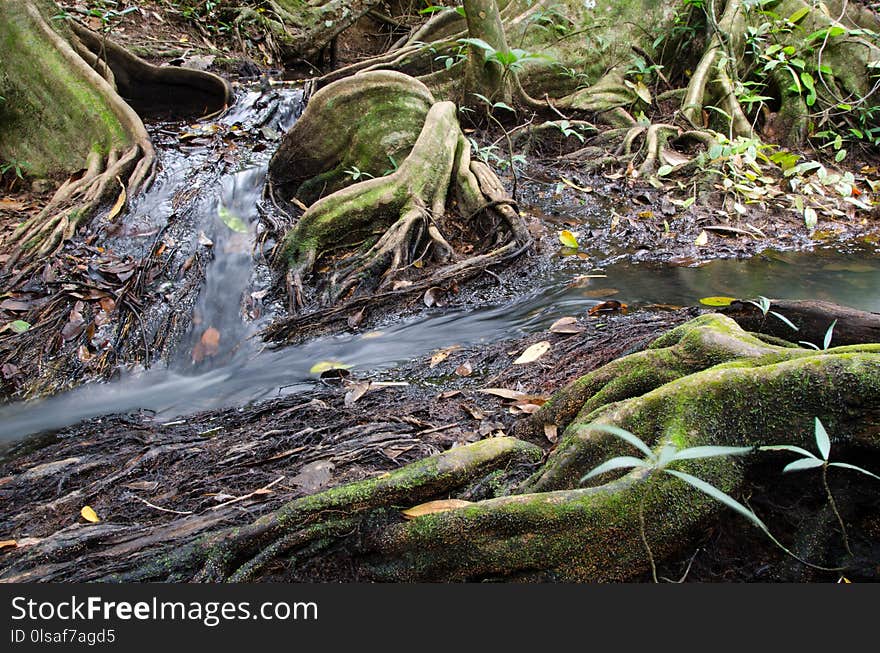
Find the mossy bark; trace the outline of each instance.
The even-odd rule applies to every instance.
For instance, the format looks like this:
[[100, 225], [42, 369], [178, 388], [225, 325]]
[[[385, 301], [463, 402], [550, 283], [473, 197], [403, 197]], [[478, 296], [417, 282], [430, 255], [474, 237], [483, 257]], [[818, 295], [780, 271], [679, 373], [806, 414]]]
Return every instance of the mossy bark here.
[[[362, 245], [362, 251], [337, 265], [326, 288], [324, 303], [334, 303], [362, 285], [372, 289], [389, 286], [415, 262], [430, 260], [449, 265], [430, 274], [437, 284], [448, 274], [470, 266], [486, 266], [528, 243], [530, 238], [523, 222], [504, 194], [500, 183], [486, 165], [470, 159], [470, 146], [459, 128], [455, 104], [436, 101], [425, 86], [412, 77], [389, 71], [366, 72], [327, 86], [313, 97], [306, 111], [286, 137], [270, 164], [270, 181], [274, 195], [283, 203], [293, 198], [309, 207], [285, 236], [281, 248], [281, 262], [287, 267], [296, 305], [302, 305], [302, 280], [320, 257], [332, 250]], [[503, 224], [476, 257], [460, 258], [449, 243], [447, 223], [449, 213], [455, 213], [470, 229], [483, 212]]]
[[32, 176], [61, 178], [84, 170], [62, 184], [42, 212], [16, 229], [10, 242], [18, 247], [8, 263], [8, 272], [21, 260], [25, 271], [42, 257], [52, 252], [86, 220], [106, 198], [119, 194], [118, 180], [126, 184], [129, 195], [134, 194], [150, 180], [155, 161], [154, 151], [139, 114], [119, 95], [120, 91], [143, 106], [147, 98], [161, 96], [158, 90], [175, 92], [165, 96], [180, 104], [161, 108], [188, 115], [224, 107], [232, 95], [228, 84], [214, 75], [175, 68], [155, 68], [83, 26], [55, 18], [62, 12], [49, 0], [1, 0], [0, 5], [0, 94], [4, 99], [0, 104], [0, 159], [23, 163]]

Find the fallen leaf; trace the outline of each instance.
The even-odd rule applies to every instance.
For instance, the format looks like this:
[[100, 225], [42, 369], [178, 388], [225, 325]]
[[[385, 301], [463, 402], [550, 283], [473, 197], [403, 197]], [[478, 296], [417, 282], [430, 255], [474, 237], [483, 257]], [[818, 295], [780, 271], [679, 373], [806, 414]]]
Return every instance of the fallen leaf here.
[[218, 210], [218, 214], [220, 218], [229, 229], [238, 233], [248, 233], [248, 228], [246, 224], [240, 217], [233, 213], [226, 207], [221, 205]]
[[445, 499], [432, 501], [420, 504], [406, 510], [402, 510], [402, 514], [408, 519], [414, 519], [418, 517], [433, 514], [444, 512], [472, 505], [472, 502], [456, 499]]
[[123, 487], [134, 490], [144, 491], [151, 492], [155, 491], [159, 487], [159, 483], [155, 481], [135, 481], [137, 482], [126, 483]]
[[439, 350], [432, 355], [429, 364], [429, 368], [433, 368], [435, 367], [447, 359], [452, 352], [461, 349], [461, 345], [454, 345], [449, 347]]
[[201, 344], [205, 347], [205, 354], [208, 356], [213, 356], [219, 351], [220, 333], [215, 327], [210, 327], [204, 331], [200, 339]]
[[108, 314], [112, 314], [116, 307], [116, 301], [110, 297], [105, 297], [100, 299], [99, 303], [103, 311]]
[[471, 375], [473, 370], [469, 360], [456, 367], [455, 374], [462, 377], [466, 377]]
[[708, 243], [708, 234], [706, 230], [702, 230], [695, 240], [694, 239], [694, 244], [699, 247], [705, 247]]
[[446, 292], [443, 288], [437, 287], [431, 287], [424, 293], [423, 300], [424, 304], [428, 307], [434, 307], [432, 306], [442, 307], [446, 305], [444, 297]]
[[571, 231], [567, 230], [563, 230], [559, 235], [559, 239], [563, 246], [575, 249], [579, 249], [579, 244], [576, 237]]
[[720, 307], [728, 306], [737, 300], [733, 297], [717, 296], [711, 296], [698, 299], [700, 303], [707, 306]]
[[33, 306], [33, 302], [15, 299], [7, 299], [0, 303], [0, 309], [16, 312], [29, 310]]
[[344, 396], [344, 402], [345, 406], [350, 406], [357, 402], [371, 387], [371, 382], [368, 381], [364, 382], [356, 382]]
[[214, 243], [211, 239], [207, 237], [204, 231], [200, 231], [198, 237], [198, 244], [205, 247], [213, 247]]
[[481, 393], [493, 395], [509, 400], [518, 400], [523, 398], [527, 395], [523, 392], [502, 388], [484, 388], [477, 391]]
[[395, 280], [392, 286], [392, 290], [395, 291], [409, 287], [413, 285], [412, 281], [404, 280]]
[[591, 193], [594, 189], [591, 187], [586, 187], [580, 186], [576, 184], [570, 180], [564, 177], [560, 177], [560, 181], [564, 184], [576, 190], [587, 193]]
[[87, 505], [81, 509], [80, 514], [86, 521], [93, 523], [99, 523], [100, 519], [94, 510], [94, 509]]
[[551, 444], [556, 444], [558, 440], [558, 426], [555, 424], [549, 423], [545, 424], [543, 428], [545, 436]]
[[440, 399], [448, 399], [456, 396], [462, 393], [460, 390], [452, 390], [450, 391], [446, 391], [439, 394], [438, 397]]
[[120, 192], [107, 217], [107, 222], [112, 222], [117, 217], [124, 207], [127, 197], [125, 186], [118, 175], [116, 179], [121, 188]]
[[350, 329], [356, 328], [360, 324], [364, 317], [365, 313], [365, 306], [358, 311], [347, 318], [347, 323]]
[[291, 482], [305, 492], [311, 494], [320, 489], [331, 480], [336, 466], [329, 460], [319, 460], [308, 464], [301, 468], [298, 474], [291, 479]]
[[319, 374], [336, 369], [350, 369], [353, 365], [348, 365], [339, 361], [331, 360], [325, 360], [317, 363], [312, 366], [309, 371], [313, 374]]
[[82, 302], [77, 302], [75, 308], [70, 312], [68, 320], [62, 328], [61, 334], [65, 341], [69, 341], [74, 339], [80, 335], [85, 328], [85, 321], [80, 311]]
[[77, 350], [77, 358], [82, 362], [86, 362], [90, 361], [93, 357], [93, 355], [85, 345], [80, 345]]
[[27, 331], [31, 328], [31, 324], [23, 320], [16, 320], [7, 324], [5, 328], [9, 329], [15, 333], [19, 334]]
[[483, 420], [485, 417], [485, 413], [478, 408], [467, 404], [461, 404], [461, 408], [466, 412], [474, 419], [479, 420]]
[[526, 364], [531, 363], [539, 359], [551, 349], [551, 343], [547, 341], [541, 341], [528, 347], [517, 359], [513, 361], [513, 364]]
[[628, 308], [626, 304], [615, 300], [608, 300], [590, 308], [588, 312], [589, 316], [606, 313], [614, 313], [618, 312], [626, 314]]
[[555, 321], [549, 328], [550, 332], [560, 334], [575, 334], [583, 332], [585, 328], [577, 323], [577, 319], [574, 317], [564, 317]]
[[510, 412], [513, 414], [532, 414], [536, 412], [540, 409], [540, 405], [529, 403], [516, 403], [510, 407]]
[[10, 540], [0, 540], [0, 549], [12, 547], [13, 548], [17, 547], [17, 542], [14, 538]]

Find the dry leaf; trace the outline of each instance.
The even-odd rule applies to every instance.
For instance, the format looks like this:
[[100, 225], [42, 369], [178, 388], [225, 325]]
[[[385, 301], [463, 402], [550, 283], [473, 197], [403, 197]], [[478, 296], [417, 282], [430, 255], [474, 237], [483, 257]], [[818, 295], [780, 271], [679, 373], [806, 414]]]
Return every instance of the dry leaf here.
[[462, 377], [466, 377], [472, 374], [473, 368], [468, 360], [457, 367], [455, 371], [455, 374]]
[[442, 288], [438, 287], [431, 287], [424, 293], [423, 300], [424, 304], [428, 307], [434, 307], [432, 306], [442, 307], [446, 305], [445, 296], [446, 291]]
[[456, 396], [462, 393], [460, 390], [452, 390], [450, 391], [446, 391], [438, 395], [438, 399], [448, 399]]
[[107, 222], [112, 222], [117, 217], [124, 207], [126, 201], [127, 195], [125, 187], [119, 176], [116, 177], [121, 189], [116, 201], [112, 207], [107, 217]]
[[501, 388], [486, 388], [477, 391], [479, 392], [496, 396], [509, 400], [518, 400], [523, 398], [526, 396], [524, 392]]
[[417, 505], [401, 512], [408, 519], [414, 519], [421, 516], [444, 512], [472, 505], [472, 502], [455, 499], [448, 499], [444, 500], [437, 500]]
[[619, 312], [625, 314], [627, 313], [627, 306], [626, 304], [616, 300], [608, 300], [590, 308], [588, 314], [592, 316], [605, 313], [615, 313]]
[[485, 417], [485, 413], [475, 406], [471, 406], [467, 404], [461, 404], [461, 408], [470, 415], [474, 419], [479, 420], [483, 420]]
[[87, 505], [82, 508], [80, 512], [81, 516], [87, 521], [93, 523], [99, 523], [100, 519], [94, 510], [94, 509]]
[[558, 440], [558, 426], [555, 424], [549, 423], [545, 424], [543, 428], [545, 436], [550, 443], [556, 444]]
[[17, 542], [14, 538], [10, 540], [0, 540], [0, 549], [12, 547], [12, 548], [17, 547]]
[[550, 332], [560, 334], [575, 334], [583, 332], [585, 328], [577, 323], [577, 319], [574, 317], [563, 317], [553, 323], [550, 327]]
[[541, 341], [528, 347], [517, 359], [513, 361], [513, 364], [526, 364], [531, 363], [539, 359], [551, 349], [551, 343], [547, 341]]
[[430, 360], [429, 368], [433, 368], [447, 359], [450, 354], [454, 351], [461, 349], [461, 345], [455, 345], [439, 350], [433, 354]]
[[705, 247], [708, 243], [708, 234], [706, 230], [702, 230], [693, 243], [699, 247]]
[[358, 382], [354, 383], [349, 391], [344, 395], [344, 402], [345, 406], [351, 406], [361, 398], [370, 388], [372, 384], [368, 381]]
[[517, 403], [511, 406], [510, 412], [514, 414], [532, 414], [536, 412], [540, 409], [540, 405], [536, 404], [528, 403]]

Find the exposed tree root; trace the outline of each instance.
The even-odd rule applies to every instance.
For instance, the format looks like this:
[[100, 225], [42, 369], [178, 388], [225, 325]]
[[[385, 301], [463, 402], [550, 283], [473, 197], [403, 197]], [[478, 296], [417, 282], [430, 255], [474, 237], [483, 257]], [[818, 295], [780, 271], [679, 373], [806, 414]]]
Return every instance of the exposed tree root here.
[[[470, 146], [458, 127], [455, 104], [434, 101], [424, 86], [410, 77], [390, 72], [365, 73], [321, 89], [270, 164], [274, 193], [289, 193], [309, 201], [325, 188], [331, 193], [312, 203], [284, 238], [281, 257], [289, 270], [288, 283], [294, 308], [303, 307], [303, 277], [312, 271], [317, 260], [331, 250], [367, 243], [361, 250], [335, 264], [321, 303], [336, 304], [363, 286], [380, 292], [392, 287], [402, 274], [431, 260], [440, 265], [429, 273], [434, 286], [471, 268], [478, 269], [502, 260], [531, 241], [528, 231], [497, 178], [485, 164], [470, 160]], [[473, 257], [461, 259], [450, 242], [452, 228], [448, 214], [452, 208], [459, 214], [460, 229], [476, 235], [481, 217], [491, 221], [489, 245]], [[330, 136], [330, 148], [313, 149], [312, 143], [336, 124], [319, 124], [330, 107], [337, 111], [337, 119], [349, 129]], [[380, 176], [380, 170], [401, 155], [406, 157], [391, 174]], [[352, 168], [368, 179], [343, 187]], [[345, 119], [349, 113], [367, 117], [362, 121]], [[422, 125], [416, 137], [414, 126]]]
[[[3, 63], [10, 124], [0, 139], [0, 155], [11, 160], [27, 157], [36, 174], [76, 173], [60, 186], [41, 213], [18, 227], [6, 244], [12, 253], [5, 271], [16, 269], [12, 284], [25, 277], [47, 256], [55, 252], [108, 198], [118, 196], [123, 190], [132, 196], [150, 182], [155, 169], [155, 152], [136, 109], [146, 112], [165, 111], [180, 115], [197, 116], [224, 106], [232, 96], [228, 83], [211, 74], [177, 68], [152, 66], [78, 23], [49, 25], [40, 6], [29, 0], [22, 3], [4, 3], [0, 11], [7, 32], [18, 42], [40, 49], [39, 57], [29, 61], [27, 51], [17, 55], [28, 62], [23, 66], [7, 61]], [[42, 101], [46, 93], [58, 95], [57, 102], [68, 102], [70, 106]], [[63, 153], [53, 148], [62, 141]], [[92, 123], [82, 125], [83, 115]], [[85, 161], [85, 170], [77, 172]]]

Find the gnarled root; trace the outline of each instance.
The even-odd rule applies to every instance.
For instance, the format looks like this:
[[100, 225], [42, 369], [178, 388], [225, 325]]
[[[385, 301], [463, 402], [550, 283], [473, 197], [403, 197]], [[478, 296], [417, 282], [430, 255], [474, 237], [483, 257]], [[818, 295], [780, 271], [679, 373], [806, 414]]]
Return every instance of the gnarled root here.
[[[481, 441], [408, 466], [390, 475], [300, 499], [231, 539], [214, 552], [200, 579], [251, 579], [279, 555], [293, 562], [292, 578], [303, 568], [317, 545], [325, 556], [343, 556], [361, 578], [398, 581], [431, 580], [473, 580], [497, 577], [587, 581], [623, 580], [648, 568], [645, 541], [658, 559], [680, 548], [696, 525], [722, 508], [715, 500], [671, 476], [639, 468], [616, 480], [606, 473], [594, 487], [578, 488], [582, 476], [610, 456], [635, 453], [619, 440], [593, 427], [607, 423], [631, 430], [656, 452], [672, 444], [679, 449], [707, 445], [755, 446], [780, 442], [811, 448], [813, 417], [819, 417], [840, 442], [852, 441], [877, 448], [880, 398], [880, 345], [859, 345], [820, 352], [771, 346], [743, 331], [727, 317], [709, 314], [681, 326], [658, 339], [649, 350], [613, 362], [558, 393], [548, 407], [534, 416], [533, 427], [551, 423], [566, 427], [558, 447], [534, 475], [518, 486], [502, 483], [501, 496], [406, 521], [391, 508], [448, 496], [465, 482], [464, 476], [451, 483], [411, 482], [414, 476], [429, 480], [425, 465], [446, 461], [479, 460], [479, 474], [464, 473], [468, 480], [508, 466], [514, 452], [534, 462], [536, 449], [509, 438]], [[680, 461], [678, 469], [693, 474], [725, 492], [737, 494], [752, 456], [734, 460], [720, 458]], [[345, 529], [345, 546], [333, 547], [333, 539]], [[641, 534], [641, 515], [645, 515], [644, 543]]]
[[[383, 291], [413, 267], [431, 259], [441, 266], [430, 272], [430, 281], [435, 285], [470, 268], [479, 269], [510, 256], [530, 243], [529, 233], [498, 179], [485, 164], [470, 160], [470, 146], [458, 127], [455, 105], [450, 102], [427, 102], [428, 110], [421, 119], [429, 93], [418, 81], [395, 72], [364, 73], [325, 88], [316, 95], [299, 124], [292, 130], [269, 169], [279, 189], [292, 188], [295, 194], [309, 199], [320, 187], [335, 189], [344, 183], [343, 171], [354, 165], [361, 174], [373, 175], [390, 149], [407, 156], [392, 173], [345, 186], [312, 203], [284, 239], [280, 256], [289, 269], [288, 280], [293, 306], [301, 307], [303, 277], [311, 271], [319, 258], [334, 249], [367, 243], [361, 250], [334, 264], [323, 298], [324, 305], [340, 302], [361, 287]], [[376, 123], [371, 120], [332, 140], [340, 146], [328, 155], [312, 156], [312, 149], [298, 137], [299, 125], [316, 125], [331, 107], [348, 106], [367, 113], [378, 104], [382, 130], [374, 134]], [[488, 248], [469, 258], [460, 258], [449, 241], [454, 229], [472, 239], [488, 240]], [[408, 144], [415, 118], [422, 123], [418, 136]], [[447, 215], [453, 203], [460, 217], [455, 225]]]

